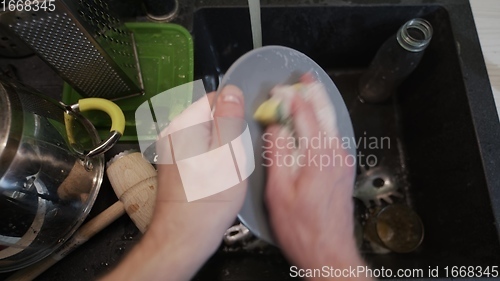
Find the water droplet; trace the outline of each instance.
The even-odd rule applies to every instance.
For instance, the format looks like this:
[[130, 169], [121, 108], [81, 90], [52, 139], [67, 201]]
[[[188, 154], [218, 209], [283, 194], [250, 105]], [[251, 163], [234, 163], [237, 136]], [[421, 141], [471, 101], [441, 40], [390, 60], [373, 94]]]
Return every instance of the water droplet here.
[[133, 239], [133, 235], [131, 234], [125, 234], [122, 236], [122, 240], [131, 240]]
[[125, 247], [120, 247], [116, 249], [115, 252], [116, 254], [121, 255], [124, 253], [125, 249]]

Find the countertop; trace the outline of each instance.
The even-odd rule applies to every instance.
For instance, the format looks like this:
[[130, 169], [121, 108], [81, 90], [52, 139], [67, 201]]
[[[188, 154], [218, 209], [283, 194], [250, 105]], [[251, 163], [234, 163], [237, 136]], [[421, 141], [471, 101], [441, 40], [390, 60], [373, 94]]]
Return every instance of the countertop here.
[[470, 2], [476, 25], [486, 65], [491, 85], [495, 100], [497, 110], [500, 116], [500, 1], [496, 0], [470, 0]]

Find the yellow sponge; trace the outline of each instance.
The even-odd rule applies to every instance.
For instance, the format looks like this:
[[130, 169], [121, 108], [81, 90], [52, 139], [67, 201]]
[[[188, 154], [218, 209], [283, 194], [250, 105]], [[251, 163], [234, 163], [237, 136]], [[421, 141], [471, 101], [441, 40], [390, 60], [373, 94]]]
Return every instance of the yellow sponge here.
[[264, 125], [268, 125], [274, 123], [280, 122], [281, 118], [280, 109], [281, 102], [277, 100], [270, 98], [272, 99], [267, 100], [259, 106], [253, 116], [255, 120]]

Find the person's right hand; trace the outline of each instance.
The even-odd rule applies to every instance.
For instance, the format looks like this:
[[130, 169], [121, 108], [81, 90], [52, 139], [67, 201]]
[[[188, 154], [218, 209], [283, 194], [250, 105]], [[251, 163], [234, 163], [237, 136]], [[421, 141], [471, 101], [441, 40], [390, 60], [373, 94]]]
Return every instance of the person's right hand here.
[[[358, 253], [354, 236], [352, 191], [356, 166], [346, 164], [345, 159], [347, 152], [342, 148], [332, 147], [336, 144], [330, 142], [322, 143], [320, 147], [311, 145], [307, 147], [299, 147], [296, 152], [289, 147], [291, 134], [288, 128], [273, 124], [267, 131], [273, 144], [267, 151], [273, 160], [277, 160], [268, 169], [268, 179], [266, 193], [266, 201], [274, 233], [281, 248], [292, 264], [304, 269], [332, 266], [341, 269], [364, 264]], [[295, 131], [295, 138], [311, 141], [313, 137], [324, 136], [311, 104], [296, 95], [292, 103], [292, 118]], [[334, 161], [332, 152], [341, 155], [343, 161], [325, 166], [321, 165], [319, 161], [321, 157], [330, 157], [330, 162]], [[301, 167], [286, 166], [286, 157], [298, 161]], [[316, 157], [316, 161], [307, 162]], [[273, 156], [280, 157], [281, 162]], [[301, 159], [298, 155], [305, 155]]]

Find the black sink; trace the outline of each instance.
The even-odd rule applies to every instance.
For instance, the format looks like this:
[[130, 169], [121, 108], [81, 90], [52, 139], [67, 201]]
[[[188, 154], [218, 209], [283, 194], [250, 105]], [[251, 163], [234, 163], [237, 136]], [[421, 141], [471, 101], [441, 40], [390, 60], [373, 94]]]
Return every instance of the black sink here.
[[[262, 9], [263, 45], [283, 45], [299, 50], [313, 59], [328, 73], [339, 89], [350, 112], [356, 137], [389, 137], [391, 146], [373, 151], [361, 147], [362, 152], [375, 154], [379, 160], [378, 165], [391, 172], [405, 197], [402, 201], [412, 207], [421, 218], [426, 230], [422, 245], [414, 253], [377, 255], [369, 250], [362, 249], [368, 263], [375, 268], [405, 269], [421, 268], [427, 277], [429, 265], [433, 268], [457, 265], [495, 265], [500, 263], [500, 240], [497, 226], [500, 218], [499, 176], [494, 174], [499, 164], [499, 125], [489, 84], [467, 1], [445, 1], [438, 3], [431, 1], [399, 1], [400, 5], [352, 3], [339, 2], [331, 4], [323, 3], [307, 6], [289, 4], [285, 6], [271, 5]], [[357, 98], [357, 83], [360, 75], [367, 67], [382, 43], [407, 21], [417, 17], [427, 19], [434, 27], [433, 39], [416, 71], [405, 81], [391, 101], [377, 105], [361, 104]], [[252, 49], [252, 41], [248, 8], [229, 6], [223, 7], [207, 7], [196, 11], [193, 33], [195, 40], [195, 79], [203, 79], [208, 89], [215, 90], [223, 74], [235, 60]], [[227, 279], [289, 277], [289, 269], [284, 262], [280, 268], [271, 263], [281, 261], [281, 257], [274, 252], [258, 254], [241, 250], [218, 255], [198, 276], [215, 273], [214, 266], [220, 269], [227, 268]]]
[[[327, 71], [339, 89], [351, 114], [356, 136], [389, 136], [392, 147], [370, 152], [377, 154], [381, 166], [388, 168], [395, 177], [405, 198], [399, 200], [411, 206], [421, 218], [426, 230], [422, 245], [414, 252], [406, 254], [376, 254], [362, 247], [363, 254], [372, 268], [408, 269], [422, 269], [426, 278], [430, 267], [472, 265], [491, 266], [500, 264], [500, 241], [499, 237], [500, 213], [500, 127], [469, 4], [464, 0], [410, 0], [342, 1], [262, 0], [263, 45], [281, 45], [291, 47], [308, 55]], [[207, 90], [215, 90], [221, 78], [232, 63], [252, 48], [249, 14], [243, 0], [196, 0], [194, 22], [185, 24], [192, 29], [195, 45], [195, 79], [203, 79]], [[433, 39], [417, 69], [404, 83], [392, 100], [380, 105], [361, 104], [356, 98], [356, 84], [360, 74], [365, 70], [380, 45], [408, 20], [417, 17], [427, 19], [434, 27]], [[141, 237], [140, 233], [128, 217], [124, 216], [40, 276], [37, 280], [88, 280], [105, 273], [123, 257]], [[194, 280], [278, 280], [290, 278], [290, 266], [282, 255], [279, 249], [254, 240], [256, 247], [222, 246], [197, 274]], [[20, 59], [1, 60], [2, 66], [9, 63], [18, 68], [20, 78], [26, 83], [52, 95], [60, 94], [62, 81], [36, 57]], [[106, 178], [90, 216], [94, 216], [117, 200]], [[115, 148], [107, 156], [136, 145], [131, 143], [124, 143]], [[357, 208], [363, 210], [363, 205], [356, 200]]]

